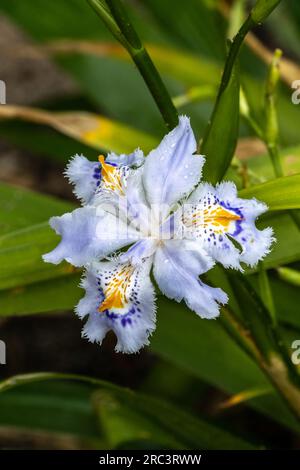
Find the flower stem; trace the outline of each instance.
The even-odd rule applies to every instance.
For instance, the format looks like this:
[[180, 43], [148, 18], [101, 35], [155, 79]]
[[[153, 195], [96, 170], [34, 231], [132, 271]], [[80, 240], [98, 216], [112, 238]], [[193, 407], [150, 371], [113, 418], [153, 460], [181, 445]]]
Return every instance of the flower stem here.
[[174, 128], [178, 123], [178, 113], [164, 84], [153, 62], [146, 49], [142, 43], [128, 16], [123, 4], [122, 0], [106, 0], [106, 4], [100, 0], [87, 0], [90, 5], [97, 13], [114, 36], [126, 49], [131, 56], [146, 84], [152, 96], [155, 101], [168, 129]]
[[[266, 358], [260, 349], [252, 332], [242, 324], [239, 318], [238, 318], [227, 309], [222, 308], [221, 322], [226, 331], [241, 348], [254, 360], [277, 390], [284, 399], [288, 407], [299, 422], [300, 420], [300, 377], [295, 367], [289, 363], [290, 359], [285, 353], [272, 350]], [[275, 336], [277, 343], [276, 348], [281, 349], [282, 345], [281, 337]]]
[[106, 4], [101, 0], [87, 0], [87, 1], [101, 19], [116, 39], [127, 49], [127, 45], [121, 32], [117, 24], [113, 18]]
[[265, 107], [266, 123], [264, 135], [266, 144], [273, 166], [276, 177], [280, 177], [283, 176], [283, 171], [278, 148], [279, 133], [278, 128], [278, 120], [276, 106], [276, 92], [279, 79], [279, 64], [282, 53], [282, 50], [276, 49], [271, 63], [269, 69], [266, 83], [265, 98]]
[[218, 93], [217, 100], [218, 101], [220, 97], [226, 88], [229, 82], [232, 72], [235, 63], [241, 47], [243, 43], [245, 37], [249, 31], [255, 24], [250, 14], [245, 21], [232, 41], [229, 50], [227, 58], [222, 76], [221, 83]]

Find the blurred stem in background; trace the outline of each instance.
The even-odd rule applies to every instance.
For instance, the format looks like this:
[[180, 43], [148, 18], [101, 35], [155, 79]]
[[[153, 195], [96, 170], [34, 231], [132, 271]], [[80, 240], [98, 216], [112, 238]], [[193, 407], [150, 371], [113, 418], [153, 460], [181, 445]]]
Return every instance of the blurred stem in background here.
[[[276, 49], [271, 63], [269, 67], [268, 75], [266, 83], [265, 100], [266, 125], [264, 134], [264, 138], [273, 166], [276, 177], [284, 176], [279, 149], [279, 141], [278, 118], [276, 106], [276, 92], [280, 75], [279, 71], [280, 59], [282, 55], [282, 50]], [[297, 211], [291, 211], [290, 213], [294, 222], [300, 231], [300, 218]]]
[[266, 122], [264, 133], [264, 139], [271, 159], [276, 177], [280, 177], [283, 176], [283, 170], [279, 152], [278, 143], [279, 138], [278, 133], [278, 122], [276, 106], [276, 90], [279, 79], [279, 62], [282, 55], [282, 50], [276, 49], [271, 63], [269, 68], [265, 92], [265, 114]]
[[[233, 158], [238, 138], [239, 130], [239, 92], [240, 88], [238, 60], [239, 54], [245, 38], [248, 32], [254, 27], [262, 23], [279, 3], [281, 0], [258, 0], [232, 40], [228, 41], [229, 47], [221, 80], [213, 110], [202, 140], [199, 145], [201, 154], [206, 155], [206, 164], [204, 168], [204, 178], [213, 184], [215, 184], [222, 179], [228, 168]], [[241, 17], [239, 9], [238, 16]], [[236, 28], [236, 24], [232, 26]]]
[[[276, 93], [280, 75], [280, 61], [282, 54], [282, 50], [276, 49], [269, 67], [268, 72], [265, 89], [265, 127], [260, 126], [252, 115], [251, 111], [248, 104], [247, 99], [242, 89], [240, 99], [242, 103], [240, 107], [241, 114], [255, 133], [265, 144], [273, 166], [275, 177], [282, 177], [284, 174], [279, 149], [279, 136], [278, 115], [276, 107]], [[291, 210], [290, 213], [294, 222], [300, 231], [300, 218], [298, 212], [295, 210]]]
[[275, 322], [270, 321], [270, 313], [256, 293], [251, 285], [244, 276], [235, 274], [229, 274], [228, 277], [232, 288], [234, 292], [242, 313], [242, 317], [236, 315], [228, 309], [222, 309], [222, 317], [221, 321], [224, 327], [231, 336], [246, 353], [252, 357], [283, 397], [293, 414], [300, 420], [300, 376], [296, 367], [292, 362], [289, 352], [285, 346], [277, 325]]
[[122, 0], [107, 0], [105, 4], [103, 0], [87, 0], [90, 5], [100, 17], [104, 23], [118, 41], [121, 43], [131, 56], [155, 101], [168, 129], [174, 128], [178, 123], [178, 113], [164, 84], [151, 58], [139, 37], [130, 20], [124, 7]]
[[[278, 143], [279, 138], [278, 134], [278, 123], [276, 105], [276, 90], [280, 76], [279, 73], [279, 62], [282, 55], [282, 50], [276, 49], [271, 63], [269, 67], [265, 93], [265, 128], [262, 132], [262, 140], [264, 140], [270, 156], [276, 177], [284, 176], [279, 152]], [[259, 284], [261, 297], [270, 315], [271, 320], [275, 323], [276, 321], [275, 308], [270, 284], [267, 271], [266, 271], [263, 266], [260, 262], [259, 273]]]
[[281, 267], [277, 268], [278, 277], [288, 283], [297, 287], [300, 287], [300, 272], [297, 270], [291, 268], [285, 267]]
[[[253, 8], [233, 39], [230, 46], [223, 73], [222, 75], [221, 84], [219, 88], [217, 99], [215, 104], [215, 108], [217, 107], [219, 99], [226, 88], [232, 74], [233, 68], [242, 45], [246, 35], [251, 29], [256, 26], [261, 24], [270, 14], [280, 2], [282, 0], [258, 0]], [[214, 115], [215, 110], [213, 110]]]

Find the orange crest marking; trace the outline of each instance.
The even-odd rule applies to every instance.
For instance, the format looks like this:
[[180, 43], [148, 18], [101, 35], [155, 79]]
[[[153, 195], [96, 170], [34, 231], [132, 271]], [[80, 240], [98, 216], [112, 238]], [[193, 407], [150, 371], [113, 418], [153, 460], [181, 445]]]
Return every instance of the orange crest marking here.
[[126, 291], [130, 282], [134, 269], [132, 266], [124, 266], [120, 271], [115, 273], [104, 290], [104, 294], [105, 298], [99, 308], [99, 313], [112, 308], [119, 309], [123, 309], [128, 301], [126, 294]]
[[103, 155], [99, 155], [98, 159], [101, 164], [101, 170], [102, 182], [105, 188], [110, 189], [110, 190], [120, 192], [118, 193], [123, 194], [123, 190], [122, 185], [120, 169], [119, 168], [114, 166], [107, 163], [105, 163], [105, 160]]
[[242, 220], [242, 217], [234, 212], [224, 208], [221, 206], [210, 206], [202, 210], [198, 210], [192, 213], [191, 216], [183, 219], [185, 224], [186, 225], [192, 227], [212, 227], [216, 233], [224, 233], [229, 231], [229, 227], [231, 223], [235, 221]]
[[204, 209], [204, 226], [211, 225], [219, 229], [218, 232], [224, 232], [228, 231], [230, 223], [234, 221], [241, 220], [241, 216], [234, 213], [220, 206], [216, 208], [211, 210]]

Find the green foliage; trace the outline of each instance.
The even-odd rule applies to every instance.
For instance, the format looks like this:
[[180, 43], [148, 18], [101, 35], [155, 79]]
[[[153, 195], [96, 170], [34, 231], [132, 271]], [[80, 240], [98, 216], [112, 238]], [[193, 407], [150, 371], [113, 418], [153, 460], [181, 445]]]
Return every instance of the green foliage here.
[[88, 441], [99, 449], [117, 448], [132, 441], [140, 441], [140, 446], [152, 444], [153, 448], [212, 449], [255, 449], [252, 445], [204, 421], [200, 420], [161, 400], [127, 390], [106, 382], [81, 376], [62, 374], [28, 374], [28, 375], [16, 377], [0, 384], [0, 420], [1, 424], [22, 428], [30, 423], [30, 430], [42, 430], [54, 433], [64, 433], [81, 437]]

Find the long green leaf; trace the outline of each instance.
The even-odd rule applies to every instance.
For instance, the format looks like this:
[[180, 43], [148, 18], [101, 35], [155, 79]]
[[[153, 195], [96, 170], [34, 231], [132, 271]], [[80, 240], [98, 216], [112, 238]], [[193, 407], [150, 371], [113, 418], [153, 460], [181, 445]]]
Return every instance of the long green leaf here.
[[22, 229], [30, 225], [37, 224], [44, 222], [53, 215], [60, 215], [70, 210], [72, 206], [72, 204], [62, 200], [22, 188], [0, 182], [0, 237], [2, 238], [4, 235], [16, 230]]
[[265, 202], [271, 211], [279, 210], [296, 209], [300, 208], [300, 174], [278, 178], [259, 185], [252, 186], [239, 192], [242, 198], [249, 198], [254, 197]]
[[[1, 183], [0, 188], [0, 234], [0, 289], [17, 289], [8, 291], [8, 305], [12, 308], [11, 297], [20, 292], [19, 287], [35, 282], [72, 274], [73, 269], [65, 262], [60, 266], [54, 266], [43, 262], [41, 255], [53, 248], [59, 239], [51, 229], [46, 220], [53, 215], [60, 215], [74, 208], [72, 204], [24, 189]], [[4, 311], [8, 308], [2, 305]], [[5, 300], [3, 294], [1, 301]], [[14, 310], [16, 311], [17, 303]]]
[[201, 144], [201, 153], [206, 156], [206, 162], [204, 168], [204, 179], [213, 183], [220, 181], [226, 172], [229, 166], [233, 156], [237, 142], [239, 130], [239, 73], [236, 65], [232, 72], [231, 76], [227, 85], [217, 99], [214, 110]]
[[[0, 424], [50, 430], [54, 431], [58, 430], [93, 437], [98, 435], [93, 414], [93, 406], [101, 418], [101, 426], [99, 436], [105, 443], [108, 436], [112, 445], [118, 445], [132, 436], [163, 445], [170, 445], [174, 448], [241, 449], [252, 449], [252, 445], [202, 420], [196, 418], [167, 403], [155, 398], [128, 390], [104, 381], [87, 377], [68, 374], [42, 373], [17, 376], [0, 383]], [[128, 434], [121, 432], [120, 425], [128, 427]]]
[[0, 109], [0, 119], [4, 120], [19, 119], [28, 122], [47, 125], [64, 134], [77, 140], [85, 145], [89, 145], [94, 148], [109, 151], [114, 151], [118, 153], [133, 151], [138, 145], [146, 152], [152, 149], [157, 142], [152, 136], [121, 123], [103, 116], [85, 112], [52, 112], [30, 107], [11, 105], [7, 105]]

